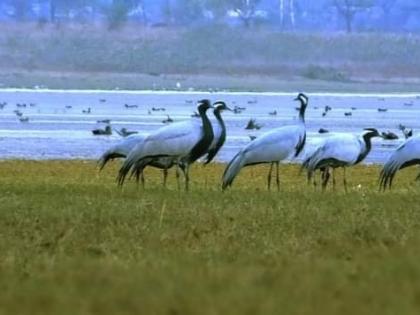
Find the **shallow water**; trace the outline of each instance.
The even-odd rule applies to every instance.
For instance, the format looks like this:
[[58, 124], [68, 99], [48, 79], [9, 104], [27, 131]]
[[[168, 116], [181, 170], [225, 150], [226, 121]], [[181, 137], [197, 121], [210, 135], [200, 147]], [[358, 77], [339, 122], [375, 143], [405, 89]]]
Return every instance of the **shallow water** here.
[[[223, 113], [228, 131], [228, 137], [225, 145], [217, 157], [218, 161], [227, 161], [244, 145], [250, 141], [249, 135], [257, 136], [275, 127], [293, 123], [297, 116], [295, 108], [299, 104], [293, 101], [296, 93], [224, 93], [149, 91], [75, 91], [21, 90], [0, 90], [0, 103], [7, 102], [6, 106], [0, 110], [0, 159], [20, 158], [25, 159], [96, 159], [111, 145], [117, 142], [121, 137], [114, 132], [112, 136], [94, 136], [91, 131], [96, 128], [102, 128], [106, 125], [96, 121], [110, 118], [112, 127], [116, 129], [124, 128], [146, 134], [164, 125], [162, 121], [169, 115], [175, 121], [188, 120], [195, 109], [194, 102], [205, 97], [214, 100], [225, 100], [230, 107], [239, 106], [247, 108], [241, 114]], [[415, 131], [420, 131], [420, 97], [415, 94], [343, 94], [313, 93], [309, 95], [310, 100], [306, 117], [308, 137], [308, 149], [321, 138], [329, 135], [317, 133], [321, 127], [333, 132], [347, 132], [360, 133], [364, 127], [373, 127], [383, 131], [394, 131], [401, 139], [390, 141], [375, 138], [372, 151], [365, 161], [367, 163], [382, 163], [391, 151], [404, 140], [398, 128], [400, 122]], [[263, 126], [260, 130], [245, 130], [244, 128], [251, 117]], [[13, 111], [18, 109], [29, 122], [21, 122]], [[333, 109], [323, 118], [322, 113], [327, 104]], [[151, 107], [165, 107], [165, 112], [154, 112]], [[137, 105], [139, 108], [126, 108], [124, 104]], [[26, 107], [17, 107], [16, 103], [27, 103]], [[83, 113], [88, 107], [92, 108], [90, 114]], [[386, 108], [387, 112], [378, 112], [378, 108]], [[276, 117], [268, 114], [273, 111], [277, 111]], [[344, 112], [351, 112], [352, 116], [345, 116]]]

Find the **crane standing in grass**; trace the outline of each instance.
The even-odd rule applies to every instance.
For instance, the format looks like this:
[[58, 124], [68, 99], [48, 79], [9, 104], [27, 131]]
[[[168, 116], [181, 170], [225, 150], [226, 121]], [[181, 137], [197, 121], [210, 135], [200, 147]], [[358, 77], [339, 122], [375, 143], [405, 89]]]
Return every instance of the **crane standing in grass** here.
[[154, 159], [164, 157], [173, 158], [176, 162], [177, 166], [181, 165], [185, 165], [185, 189], [189, 190], [189, 169], [190, 165], [207, 152], [214, 136], [212, 126], [209, 119], [206, 114], [207, 110], [212, 107], [209, 100], [202, 100], [198, 102], [198, 110], [201, 120], [193, 119], [186, 121], [172, 124], [159, 129], [147, 136], [145, 140], [134, 148], [127, 157], [120, 170], [117, 178], [119, 185], [123, 185], [125, 179], [130, 170], [132, 175], [143, 171], [145, 167], [151, 163]]
[[[347, 191], [346, 167], [355, 165], [364, 160], [371, 150], [372, 145], [370, 140], [374, 137], [382, 137], [377, 130], [373, 128], [366, 128], [364, 133], [362, 135], [344, 134], [335, 134], [325, 139], [312, 156], [307, 159], [304, 164], [308, 172], [308, 178], [310, 179], [315, 171], [319, 169], [322, 170], [322, 188], [325, 189], [329, 180], [330, 176], [329, 170], [341, 167], [343, 168], [343, 182], [345, 190]], [[333, 185], [335, 188], [335, 178], [333, 172]]]
[[[116, 144], [111, 147], [103, 153], [98, 162], [99, 169], [102, 170], [109, 161], [118, 158], [126, 158], [134, 147], [141, 143], [145, 140], [146, 136], [135, 134], [122, 139]], [[168, 169], [174, 166], [176, 161], [174, 159], [166, 157], [163, 157], [155, 159], [148, 165], [163, 170], [163, 186], [166, 187], [168, 173]], [[135, 174], [138, 182], [140, 178], [143, 188], [145, 181], [143, 172]], [[179, 178], [179, 174], [177, 172], [177, 179]]]
[[222, 182], [222, 189], [224, 190], [232, 185], [233, 181], [243, 167], [257, 164], [270, 163], [270, 167], [267, 179], [268, 190], [270, 189], [272, 172], [274, 164], [276, 165], [276, 177], [277, 191], [280, 187], [279, 174], [279, 162], [291, 156], [296, 157], [301, 153], [306, 141], [306, 132], [304, 116], [308, 103], [308, 98], [304, 93], [299, 93], [295, 100], [300, 101], [301, 105], [299, 109], [299, 117], [298, 124], [289, 126], [285, 126], [273, 129], [265, 133], [249, 143], [237, 153], [227, 166], [224, 172]]
[[[398, 170], [408, 167], [413, 165], [420, 164], [420, 137], [419, 135], [409, 138], [396, 149], [390, 156], [384, 166], [380, 174], [380, 189], [386, 190], [387, 186], [390, 190], [391, 189], [394, 178]], [[416, 179], [416, 180], [420, 180], [420, 173]]]

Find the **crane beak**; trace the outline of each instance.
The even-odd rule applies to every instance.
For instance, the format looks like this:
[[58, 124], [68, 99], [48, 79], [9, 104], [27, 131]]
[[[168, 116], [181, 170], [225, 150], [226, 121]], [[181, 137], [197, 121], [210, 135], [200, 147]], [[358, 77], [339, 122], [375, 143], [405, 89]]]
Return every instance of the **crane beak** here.
[[298, 101], [299, 99], [299, 97], [294, 98], [294, 101]]
[[232, 111], [234, 111], [232, 109], [226, 106], [225, 110]]

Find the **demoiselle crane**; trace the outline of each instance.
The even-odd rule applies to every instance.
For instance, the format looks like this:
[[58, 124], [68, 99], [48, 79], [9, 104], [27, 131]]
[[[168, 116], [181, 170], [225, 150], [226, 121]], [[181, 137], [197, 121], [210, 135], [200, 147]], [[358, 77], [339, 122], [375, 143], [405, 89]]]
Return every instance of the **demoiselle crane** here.
[[[408, 167], [413, 165], [420, 164], [420, 136], [418, 135], [409, 138], [396, 149], [390, 156], [384, 166], [380, 174], [380, 189], [386, 190], [387, 186], [390, 190], [391, 189], [394, 177], [398, 170]], [[420, 177], [419, 174], [416, 179], [417, 181]]]
[[[144, 135], [131, 135], [124, 138], [104, 152], [98, 161], [98, 166], [101, 171], [109, 161], [118, 158], [126, 158], [134, 147], [145, 140], [146, 136]], [[163, 186], [166, 187], [167, 178], [168, 174], [168, 170], [175, 165], [175, 160], [167, 157], [163, 157], [155, 159], [148, 165], [163, 170]], [[141, 179], [141, 182], [143, 186], [145, 181], [143, 172], [135, 174], [137, 180]], [[178, 173], [177, 178], [178, 180]]]
[[[363, 133], [361, 135], [347, 134], [335, 134], [325, 139], [309, 159], [305, 162], [308, 172], [309, 180], [317, 169], [323, 170], [322, 183], [322, 188], [325, 189], [330, 176], [329, 171], [330, 168], [334, 169], [339, 167], [343, 167], [343, 182], [346, 192], [347, 190], [346, 167], [355, 165], [364, 160], [371, 150], [372, 146], [371, 139], [374, 137], [382, 137], [377, 130], [373, 128], [365, 128]], [[335, 179], [333, 176], [333, 184], [335, 187]]]
[[222, 182], [222, 189], [224, 190], [232, 185], [233, 181], [243, 167], [257, 164], [270, 163], [270, 168], [267, 179], [268, 187], [270, 190], [272, 169], [274, 164], [276, 165], [276, 181], [278, 191], [279, 189], [279, 162], [291, 156], [296, 157], [301, 153], [306, 141], [306, 132], [304, 116], [308, 103], [308, 98], [304, 93], [299, 93], [295, 100], [300, 101], [299, 116], [298, 124], [276, 128], [269, 131], [259, 136], [254, 140], [249, 143], [237, 153], [227, 166], [224, 172]]
[[189, 190], [189, 168], [191, 164], [206, 153], [214, 137], [211, 123], [206, 114], [207, 110], [212, 107], [209, 100], [200, 100], [197, 108], [201, 118], [201, 121], [197, 119], [192, 119], [187, 121], [175, 123], [161, 128], [147, 136], [145, 140], [134, 148], [127, 157], [120, 170], [117, 179], [119, 185], [123, 185], [125, 179], [130, 170], [132, 174], [141, 173], [143, 169], [157, 158], [166, 157], [171, 158], [176, 162], [177, 166], [184, 165], [185, 185], [185, 189]]

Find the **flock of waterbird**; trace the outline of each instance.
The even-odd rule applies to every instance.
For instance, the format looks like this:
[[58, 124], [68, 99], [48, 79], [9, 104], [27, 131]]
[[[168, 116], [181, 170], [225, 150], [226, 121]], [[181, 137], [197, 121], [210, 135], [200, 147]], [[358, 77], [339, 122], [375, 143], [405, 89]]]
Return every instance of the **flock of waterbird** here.
[[[231, 110], [224, 101], [218, 101], [212, 104], [208, 99], [198, 101], [197, 108], [198, 116], [185, 121], [178, 122], [162, 127], [146, 136], [136, 134], [128, 136], [107, 150], [100, 158], [99, 163], [100, 170], [111, 160], [117, 158], [125, 158], [117, 177], [118, 184], [122, 186], [128, 176], [144, 183], [143, 171], [148, 166], [162, 169], [164, 174], [163, 183], [165, 187], [169, 168], [175, 167], [178, 185], [181, 170], [185, 179], [185, 190], [189, 190], [189, 167], [197, 160], [204, 157], [204, 164], [210, 163], [224, 144], [227, 131], [222, 116], [222, 111]], [[275, 165], [277, 191], [280, 187], [280, 179], [279, 162], [289, 158], [295, 158], [302, 154], [306, 142], [305, 111], [308, 105], [308, 98], [304, 93], [299, 93], [295, 100], [300, 102], [298, 119], [296, 124], [283, 126], [269, 130], [251, 141], [238, 152], [227, 165], [222, 177], [222, 191], [230, 187], [242, 168], [246, 166], [261, 164], [270, 164], [267, 180], [267, 188], [271, 188], [272, 173]], [[334, 172], [335, 168], [343, 168], [343, 185], [347, 192], [346, 168], [362, 162], [370, 152], [372, 148], [372, 138], [385, 136], [373, 128], [365, 128], [360, 135], [340, 133], [329, 135], [312, 150], [306, 150], [301, 169], [306, 170], [309, 183], [312, 179], [316, 184], [314, 175], [316, 171], [320, 172], [322, 190], [326, 188], [331, 176], [334, 188], [336, 183]], [[410, 134], [407, 138], [390, 156], [384, 165], [379, 177], [379, 184], [381, 191], [392, 187], [393, 180], [398, 170], [420, 163], [420, 136]], [[208, 109], [213, 109], [214, 118], [210, 119], [208, 115]], [[416, 179], [420, 180], [420, 173]]]

